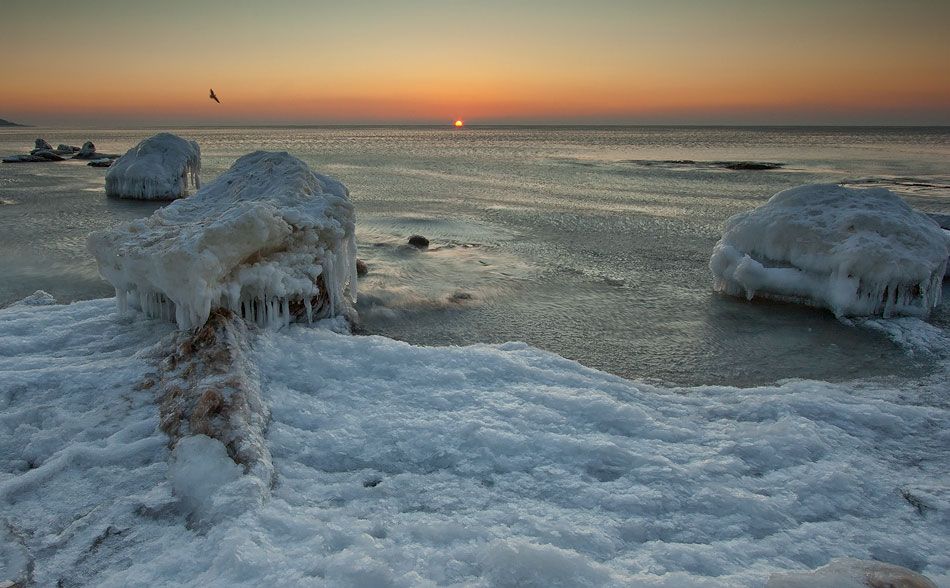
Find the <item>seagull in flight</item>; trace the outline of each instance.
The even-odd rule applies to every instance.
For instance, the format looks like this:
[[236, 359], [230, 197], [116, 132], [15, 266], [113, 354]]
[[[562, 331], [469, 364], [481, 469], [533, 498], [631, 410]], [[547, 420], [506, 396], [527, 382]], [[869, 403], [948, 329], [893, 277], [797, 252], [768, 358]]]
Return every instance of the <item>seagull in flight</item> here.
[[210, 99], [212, 99], [216, 102], [220, 104], [220, 101], [216, 95], [213, 89], [210, 89]]

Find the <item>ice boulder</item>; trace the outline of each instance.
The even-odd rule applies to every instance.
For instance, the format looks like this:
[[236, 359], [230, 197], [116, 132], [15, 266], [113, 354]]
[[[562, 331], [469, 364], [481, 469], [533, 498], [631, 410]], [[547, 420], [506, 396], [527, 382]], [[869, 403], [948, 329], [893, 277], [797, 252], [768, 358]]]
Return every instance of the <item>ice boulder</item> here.
[[[200, 188], [200, 150], [198, 144], [169, 133], [160, 133], [144, 140], [121, 157], [112, 165], [106, 176], [106, 195], [123, 198], [144, 199], [174, 199], [186, 196], [189, 183], [196, 189]], [[95, 155], [93, 147], [93, 156], [89, 159], [99, 159], [102, 155]], [[81, 159], [85, 146], [76, 157]]]
[[314, 172], [304, 163], [290, 154], [258, 151], [239, 158], [228, 171], [187, 199], [177, 200], [148, 217], [89, 235], [88, 247], [98, 262], [100, 275], [115, 287], [119, 309], [124, 313], [129, 305], [138, 306], [147, 316], [174, 319], [181, 329], [203, 326], [213, 308], [227, 309], [258, 325], [276, 327], [292, 321], [347, 315], [356, 296], [356, 269], [355, 214], [345, 185], [331, 178]]
[[882, 315], [887, 317], [895, 314], [925, 316], [940, 302], [942, 281], [950, 252], [950, 238], [931, 218], [914, 210], [898, 196], [883, 188], [857, 189], [833, 185], [806, 185], [780, 192], [759, 208], [732, 216], [727, 222], [723, 236], [714, 248], [709, 264], [717, 291], [748, 298], [761, 297], [802, 303], [830, 309], [838, 316]]

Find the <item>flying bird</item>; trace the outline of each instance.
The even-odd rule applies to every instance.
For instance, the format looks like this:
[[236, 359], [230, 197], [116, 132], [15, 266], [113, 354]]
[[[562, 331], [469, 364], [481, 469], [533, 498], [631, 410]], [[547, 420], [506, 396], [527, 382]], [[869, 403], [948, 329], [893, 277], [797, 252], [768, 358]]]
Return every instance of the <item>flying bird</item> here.
[[213, 89], [210, 89], [210, 99], [212, 99], [216, 102], [220, 104], [220, 101], [216, 95]]

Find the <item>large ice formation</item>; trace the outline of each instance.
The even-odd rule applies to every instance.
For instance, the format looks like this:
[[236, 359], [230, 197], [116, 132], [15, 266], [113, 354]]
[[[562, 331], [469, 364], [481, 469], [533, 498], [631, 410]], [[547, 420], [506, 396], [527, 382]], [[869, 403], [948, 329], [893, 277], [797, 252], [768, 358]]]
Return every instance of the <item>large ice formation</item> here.
[[[115, 162], [106, 175], [106, 193], [110, 196], [139, 199], [170, 199], [181, 198], [187, 194], [189, 181], [196, 189], [200, 188], [200, 150], [198, 144], [169, 133], [160, 133], [142, 141]], [[94, 159], [103, 157], [95, 153], [94, 146], [88, 159]], [[86, 149], [84, 144], [83, 149], [76, 157], [80, 159]]]
[[260, 325], [277, 327], [292, 321], [348, 314], [357, 294], [355, 216], [345, 185], [331, 178], [314, 172], [303, 162], [289, 154], [258, 151], [241, 157], [227, 172], [189, 198], [179, 200], [145, 218], [89, 235], [88, 246], [98, 262], [100, 274], [115, 287], [120, 312], [126, 310], [130, 302], [151, 317], [174, 319], [182, 329], [202, 326], [213, 308], [226, 308]]
[[735, 296], [760, 297], [799, 302], [832, 310], [837, 316], [882, 315], [886, 317], [897, 314], [925, 316], [940, 302], [942, 280], [947, 266], [950, 238], [932, 219], [914, 210], [895, 194], [884, 188], [856, 189], [833, 185], [807, 185], [779, 192], [761, 207], [731, 217], [709, 260], [715, 289]]

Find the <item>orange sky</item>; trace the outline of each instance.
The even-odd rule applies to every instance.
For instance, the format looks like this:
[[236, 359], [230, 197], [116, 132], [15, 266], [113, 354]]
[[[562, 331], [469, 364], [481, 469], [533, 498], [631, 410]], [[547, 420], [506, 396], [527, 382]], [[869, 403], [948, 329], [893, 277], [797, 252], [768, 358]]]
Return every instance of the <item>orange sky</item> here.
[[[354, 123], [449, 123], [460, 116], [472, 124], [535, 122], [658, 123], [765, 123], [950, 124], [950, 34], [950, 1], [885, 2], [874, 0], [811, 1], [729, 0], [647, 2], [591, 0], [573, 2], [518, 0], [370, 2], [366, 1], [228, 0], [143, 2], [102, 0], [95, 4], [46, 0], [31, 6], [24, 2], [4, 4], [0, 24], [1, 67], [0, 117], [32, 124], [145, 125], [149, 124]], [[208, 87], [214, 87], [223, 103], [218, 105], [207, 98]]]

